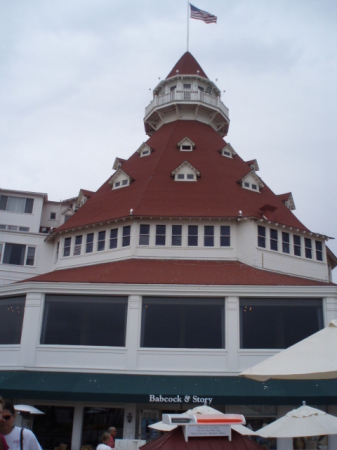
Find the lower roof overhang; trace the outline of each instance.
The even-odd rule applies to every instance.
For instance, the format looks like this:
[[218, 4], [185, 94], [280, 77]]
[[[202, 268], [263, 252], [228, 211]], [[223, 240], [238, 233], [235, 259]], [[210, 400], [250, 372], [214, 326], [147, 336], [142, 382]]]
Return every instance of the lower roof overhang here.
[[259, 382], [243, 378], [228, 376], [182, 376], [146, 375], [57, 372], [22, 371], [0, 371], [0, 392], [3, 398], [16, 398], [49, 401], [73, 401], [115, 403], [145, 403], [164, 406], [168, 404], [195, 406], [202, 404], [208, 399], [206, 404], [217, 405], [259, 405], [299, 405], [305, 400], [310, 405], [337, 404], [337, 380], [308, 380], [304, 381], [272, 380], [265, 382]]

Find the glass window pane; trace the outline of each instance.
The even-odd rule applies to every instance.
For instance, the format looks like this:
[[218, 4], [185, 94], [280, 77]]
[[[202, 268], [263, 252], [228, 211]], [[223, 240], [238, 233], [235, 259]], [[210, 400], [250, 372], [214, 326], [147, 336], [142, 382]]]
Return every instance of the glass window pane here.
[[3, 298], [0, 299], [0, 345], [20, 344], [21, 340], [21, 336], [25, 307], [25, 296], [19, 296], [21, 297]]
[[87, 235], [86, 240], [86, 253], [90, 253], [93, 252], [93, 245], [94, 235], [95, 234], [91, 233]]
[[60, 443], [66, 444], [68, 450], [71, 449], [71, 444], [73, 424], [74, 414], [74, 407], [66, 406], [53, 406], [37, 404], [33, 405], [45, 414], [38, 415], [38, 420], [33, 420], [33, 431], [37, 438], [41, 446], [45, 450], [51, 450], [56, 448], [54, 447], [59, 447]]
[[31, 214], [33, 210], [33, 205], [34, 199], [31, 199], [27, 198], [26, 201], [25, 205], [25, 209], [24, 211], [25, 213], [29, 213]]
[[156, 228], [156, 245], [165, 245], [166, 239], [166, 226], [164, 225], [157, 225]]
[[172, 225], [172, 246], [181, 246], [182, 244], [182, 226], [180, 225]]
[[18, 198], [16, 197], [9, 196], [8, 199], [7, 207], [7, 211], [13, 212], [17, 212], [18, 202]]
[[26, 264], [26, 265], [30, 265], [32, 266], [34, 265], [35, 255], [35, 247], [28, 247], [27, 251]]
[[6, 210], [7, 208], [8, 196], [2, 195], [0, 195], [0, 210]]
[[198, 298], [162, 298], [144, 297], [142, 308], [142, 322], [141, 347], [167, 348], [224, 348], [224, 299]]
[[24, 259], [26, 246], [25, 245], [17, 244], [6, 243], [5, 246], [3, 262], [5, 264], [20, 265], [24, 265]]
[[125, 346], [126, 317], [127, 309], [127, 298], [121, 297], [85, 296], [46, 295], [41, 338], [41, 344], [60, 345], [117, 346]]
[[[115, 427], [117, 431], [117, 439], [123, 439], [123, 431], [124, 409], [120, 408], [96, 407], [91, 406], [84, 408], [82, 432], [81, 445], [90, 445], [94, 450], [100, 441], [102, 434], [107, 431], [111, 427]], [[67, 450], [71, 450], [69, 446]]]
[[320, 330], [323, 326], [323, 318], [322, 303], [321, 299], [240, 299], [240, 344], [241, 348], [252, 349], [280, 349], [287, 348], [299, 341]]

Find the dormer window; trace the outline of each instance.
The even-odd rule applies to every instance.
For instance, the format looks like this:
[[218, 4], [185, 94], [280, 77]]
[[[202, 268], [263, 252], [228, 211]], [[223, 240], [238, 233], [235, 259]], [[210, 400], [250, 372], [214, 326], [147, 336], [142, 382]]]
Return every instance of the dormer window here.
[[184, 138], [184, 139], [177, 144], [177, 146], [180, 150], [181, 151], [193, 151], [194, 146], [195, 148], [195, 143], [187, 137]]
[[109, 184], [112, 185], [112, 189], [117, 189], [122, 188], [127, 186], [131, 183], [132, 179], [132, 178], [121, 169], [118, 169], [113, 176], [109, 179]]
[[262, 182], [256, 174], [254, 169], [252, 169], [247, 175], [240, 180], [240, 183], [244, 189], [246, 189], [251, 190], [256, 192], [260, 192], [260, 189], [264, 187], [263, 183]]
[[142, 157], [150, 155], [153, 150], [152, 148], [145, 143], [143, 143], [136, 152], [139, 153], [140, 157]]
[[221, 151], [222, 156], [229, 157], [227, 158], [232, 158], [237, 154], [231, 145], [232, 144], [227, 144], [223, 149], [222, 147]]
[[176, 169], [172, 172], [172, 176], [174, 177], [175, 181], [187, 181], [185, 182], [192, 181], [197, 181], [197, 177], [199, 177], [200, 173], [190, 164], [186, 161], [183, 163]]

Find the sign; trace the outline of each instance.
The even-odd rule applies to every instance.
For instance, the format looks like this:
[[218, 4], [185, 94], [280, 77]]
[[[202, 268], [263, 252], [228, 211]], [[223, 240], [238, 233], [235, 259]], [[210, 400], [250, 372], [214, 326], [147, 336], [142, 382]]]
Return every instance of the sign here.
[[206, 436], [210, 437], [221, 436], [230, 436], [230, 432], [231, 428], [230, 425], [193, 425], [195, 424], [186, 426], [186, 430], [188, 438], [189, 437], [195, 437]]
[[160, 394], [151, 394], [153, 395], [149, 395], [149, 403], [165, 403], [194, 404], [211, 405], [212, 401], [213, 401], [213, 397], [200, 397], [197, 395], [192, 395], [194, 396], [188, 395], [165, 396]]

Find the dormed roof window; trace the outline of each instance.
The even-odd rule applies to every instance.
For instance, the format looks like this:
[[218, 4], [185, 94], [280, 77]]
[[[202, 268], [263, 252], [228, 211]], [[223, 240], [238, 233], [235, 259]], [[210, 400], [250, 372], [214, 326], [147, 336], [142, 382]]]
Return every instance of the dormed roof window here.
[[139, 148], [137, 151], [141, 157], [148, 156], [150, 155], [153, 150], [152, 148], [145, 143], [143, 143]]
[[121, 169], [118, 169], [113, 176], [109, 179], [109, 184], [112, 185], [112, 189], [118, 189], [120, 188], [129, 186], [132, 180], [132, 178]]
[[258, 176], [256, 175], [254, 170], [253, 169], [239, 181], [242, 187], [245, 189], [251, 190], [256, 192], [260, 192], [260, 189], [264, 187], [264, 185]]
[[197, 181], [197, 178], [200, 177], [200, 172], [196, 169], [189, 163], [185, 160], [181, 165], [176, 168], [172, 173], [172, 177], [173, 176], [175, 181], [187, 181], [185, 182], [193, 181]]
[[227, 158], [232, 158], [237, 154], [229, 142], [226, 146], [221, 149], [221, 152], [222, 156], [229, 157]]
[[180, 141], [177, 145], [177, 146], [180, 150], [181, 151], [193, 151], [195, 144], [192, 140], [187, 137], [186, 137]]

